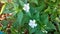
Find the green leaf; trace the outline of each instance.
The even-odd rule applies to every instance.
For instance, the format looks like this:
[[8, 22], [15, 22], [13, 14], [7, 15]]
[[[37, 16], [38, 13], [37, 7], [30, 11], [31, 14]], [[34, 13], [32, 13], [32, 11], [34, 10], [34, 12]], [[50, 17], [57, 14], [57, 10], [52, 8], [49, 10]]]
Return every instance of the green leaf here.
[[34, 16], [35, 19], [38, 20], [39, 20], [39, 12], [37, 12]]
[[38, 30], [34, 33], [37, 34], [46, 34], [44, 33], [40, 30]]
[[38, 4], [38, 0], [30, 0], [30, 2], [37, 4]]
[[50, 1], [56, 2], [56, 0], [52, 0]]
[[31, 28], [30, 26], [29, 30], [29, 34], [36, 33], [34, 32], [38, 29], [36, 28]]
[[22, 6], [24, 6], [24, 2], [21, 0], [19, 0], [19, 4]]
[[17, 20], [18, 24], [20, 24], [21, 26], [22, 22], [23, 16], [23, 12], [21, 11], [20, 11], [17, 16]]
[[31, 17], [31, 13], [29, 12], [28, 12], [25, 14], [29, 17]]
[[56, 29], [54, 25], [50, 22], [47, 24], [47, 28], [45, 28], [49, 30]]

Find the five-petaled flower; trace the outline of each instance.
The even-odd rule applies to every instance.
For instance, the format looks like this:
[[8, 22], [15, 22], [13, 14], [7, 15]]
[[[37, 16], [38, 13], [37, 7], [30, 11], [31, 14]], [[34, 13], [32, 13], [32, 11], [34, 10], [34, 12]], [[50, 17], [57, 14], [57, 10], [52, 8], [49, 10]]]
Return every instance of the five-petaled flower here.
[[29, 25], [32, 29], [33, 28], [37, 26], [36, 22], [35, 24], [36, 21], [34, 20], [30, 20]]
[[29, 12], [30, 6], [29, 8], [29, 3], [25, 4], [24, 5], [23, 10], [27, 12]]

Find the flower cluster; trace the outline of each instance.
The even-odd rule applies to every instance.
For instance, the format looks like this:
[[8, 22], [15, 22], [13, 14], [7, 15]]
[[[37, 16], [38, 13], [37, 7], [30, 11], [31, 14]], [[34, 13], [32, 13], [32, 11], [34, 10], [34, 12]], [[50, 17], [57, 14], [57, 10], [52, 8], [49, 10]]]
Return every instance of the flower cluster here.
[[[29, 27], [30, 25], [32, 29], [33, 28], [37, 26], [36, 22], [35, 24], [36, 21], [34, 20], [30, 20], [29, 23]], [[30, 6], [29, 8], [29, 3], [25, 4], [24, 5], [23, 10], [27, 12], [29, 12]]]

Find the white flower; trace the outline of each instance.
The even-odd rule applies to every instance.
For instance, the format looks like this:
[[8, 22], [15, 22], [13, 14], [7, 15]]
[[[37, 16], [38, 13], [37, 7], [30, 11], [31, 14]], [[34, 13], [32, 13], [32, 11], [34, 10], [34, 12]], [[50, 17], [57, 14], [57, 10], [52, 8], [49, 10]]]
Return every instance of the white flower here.
[[37, 26], [37, 23], [36, 25], [35, 20], [30, 20], [29, 25], [29, 27], [30, 25], [32, 29], [33, 28]]
[[23, 31], [22, 33], [24, 33]]
[[44, 33], [49, 33], [45, 30], [41, 31]]
[[9, 13], [9, 15], [12, 15], [12, 13]]
[[27, 12], [29, 12], [30, 6], [29, 8], [29, 3], [25, 4], [24, 5], [23, 10]]

